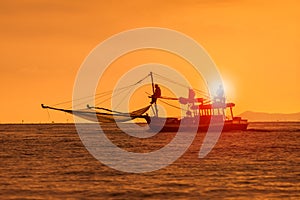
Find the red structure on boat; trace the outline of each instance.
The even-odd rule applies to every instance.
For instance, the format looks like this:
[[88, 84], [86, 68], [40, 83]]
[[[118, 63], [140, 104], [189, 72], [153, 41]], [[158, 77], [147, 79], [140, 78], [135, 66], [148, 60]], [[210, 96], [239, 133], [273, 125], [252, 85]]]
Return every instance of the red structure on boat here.
[[[233, 103], [228, 103], [224, 104], [212, 103], [214, 104], [199, 105], [197, 110], [193, 110], [196, 114], [193, 116], [186, 116], [182, 118], [168, 117], [167, 118], [155, 116], [151, 117], [147, 121], [150, 128], [155, 131], [166, 132], [184, 131], [195, 130], [197, 129], [198, 132], [203, 132], [207, 131], [210, 126], [212, 129], [217, 128], [221, 128], [222, 131], [245, 130], [247, 129], [248, 124], [247, 120], [240, 117], [236, 117], [233, 115], [232, 108], [236, 105]], [[231, 113], [231, 117], [226, 117], [226, 109], [229, 109]]]
[[[236, 105], [233, 103], [225, 103], [225, 99], [222, 92], [216, 97], [211, 101], [200, 98], [195, 98], [195, 92], [190, 88], [188, 98], [181, 97], [177, 99], [176, 98], [160, 97], [161, 99], [178, 100], [180, 104], [187, 105], [188, 108], [186, 112], [186, 116], [182, 118], [170, 117], [159, 117], [156, 102], [156, 100], [154, 104], [155, 109], [152, 110], [155, 112], [154, 116], [147, 119], [147, 122], [151, 130], [156, 131], [164, 132], [168, 132], [196, 130], [199, 132], [206, 132], [210, 127], [210, 130], [218, 129], [223, 131], [246, 130], [248, 125], [248, 121], [239, 117], [235, 117], [233, 113], [233, 107]], [[226, 116], [227, 110], [231, 111], [230, 112], [230, 117]], [[152, 73], [149, 74], [152, 76]]]

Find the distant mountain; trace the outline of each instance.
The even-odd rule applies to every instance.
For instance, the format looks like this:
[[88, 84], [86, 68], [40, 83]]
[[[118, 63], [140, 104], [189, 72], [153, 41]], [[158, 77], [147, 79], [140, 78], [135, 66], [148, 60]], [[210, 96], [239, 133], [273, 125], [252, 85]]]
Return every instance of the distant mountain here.
[[287, 114], [277, 113], [269, 113], [259, 112], [247, 111], [237, 115], [243, 118], [247, 119], [250, 121], [300, 121], [300, 112], [296, 113]]

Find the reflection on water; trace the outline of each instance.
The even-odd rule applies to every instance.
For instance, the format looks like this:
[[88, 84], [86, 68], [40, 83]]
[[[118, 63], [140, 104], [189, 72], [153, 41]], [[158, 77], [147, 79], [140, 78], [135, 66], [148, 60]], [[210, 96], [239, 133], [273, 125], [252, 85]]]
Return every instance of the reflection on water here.
[[[114, 170], [102, 164], [91, 155], [82, 144], [76, 132], [74, 125], [68, 124], [30, 125], [0, 125], [1, 152], [0, 177], [0, 199], [18, 198], [23, 199], [75, 198], [82, 199], [105, 199], [109, 198], [122, 199], [142, 199], [146, 198], [153, 199], [172, 198], [219, 199], [227, 198], [240, 199], [251, 199], [255, 198], [266, 199], [274, 199], [291, 198], [300, 199], [300, 123], [252, 123], [249, 127], [250, 131], [240, 132], [229, 132], [223, 133], [214, 149], [203, 159], [198, 159], [198, 153], [205, 133], [198, 134], [193, 144], [184, 155], [171, 165], [160, 170], [148, 173], [140, 174], [125, 173]], [[149, 152], [159, 149], [172, 140], [174, 133], [161, 133], [146, 139], [134, 138], [123, 133], [113, 125], [106, 125], [104, 129], [108, 138], [121, 148], [134, 152]], [[83, 127], [92, 134], [95, 134], [93, 125]]]

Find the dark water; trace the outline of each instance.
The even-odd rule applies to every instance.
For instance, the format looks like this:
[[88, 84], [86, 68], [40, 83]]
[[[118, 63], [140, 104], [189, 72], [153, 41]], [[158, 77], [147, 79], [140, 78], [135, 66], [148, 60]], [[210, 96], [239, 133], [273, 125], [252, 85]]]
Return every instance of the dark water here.
[[[102, 164], [91, 155], [84, 147], [73, 125], [59, 124], [37, 125], [0, 125], [1, 158], [0, 171], [0, 199], [136, 199], [300, 199], [300, 123], [253, 123], [249, 125], [250, 130], [242, 132], [223, 132], [215, 148], [203, 159], [198, 159], [198, 153], [204, 136], [203, 132], [198, 135], [186, 153], [171, 165], [157, 171], [139, 174], [121, 172], [110, 168]], [[159, 149], [168, 143], [175, 134], [161, 133], [151, 138], [145, 139], [136, 139], [122, 133], [112, 125], [106, 125], [106, 134], [114, 143], [125, 150], [137, 152], [148, 152]], [[88, 131], [93, 132], [93, 127], [85, 126]]]

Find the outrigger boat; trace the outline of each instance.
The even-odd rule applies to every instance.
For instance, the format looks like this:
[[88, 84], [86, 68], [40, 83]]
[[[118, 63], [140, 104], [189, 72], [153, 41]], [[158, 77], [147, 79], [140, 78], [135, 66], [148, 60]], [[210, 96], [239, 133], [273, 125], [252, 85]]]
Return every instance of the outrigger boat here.
[[[205, 132], [209, 129], [216, 129], [224, 131], [242, 130], [246, 130], [248, 125], [248, 121], [239, 117], [234, 116], [233, 111], [234, 103], [226, 103], [223, 96], [216, 97], [212, 99], [198, 98], [195, 97], [195, 90], [189, 88], [189, 93], [188, 98], [181, 97], [177, 98], [160, 96], [162, 95], [155, 96], [155, 86], [153, 77], [154, 73], [150, 72], [146, 77], [131, 86], [139, 84], [149, 76], [151, 79], [152, 89], [153, 95], [149, 96], [152, 100], [150, 104], [142, 108], [129, 113], [121, 112], [101, 107], [87, 105], [87, 108], [79, 110], [75, 110], [59, 108], [42, 104], [42, 108], [55, 110], [65, 112], [91, 121], [100, 123], [119, 122], [124, 122], [143, 117], [149, 126], [150, 130], [158, 132], [171, 132], [195, 130], [199, 132]], [[177, 101], [182, 105], [187, 107], [185, 116], [181, 118], [175, 117], [167, 117], [159, 116], [156, 100], [171, 106], [173, 106], [163, 100]], [[153, 115], [144, 114], [151, 108], [152, 108]], [[230, 116], [226, 116], [227, 110], [230, 110]], [[163, 80], [168, 80], [165, 76]], [[181, 108], [173, 105], [175, 107], [181, 109]], [[99, 94], [102, 98], [103, 95]]]

